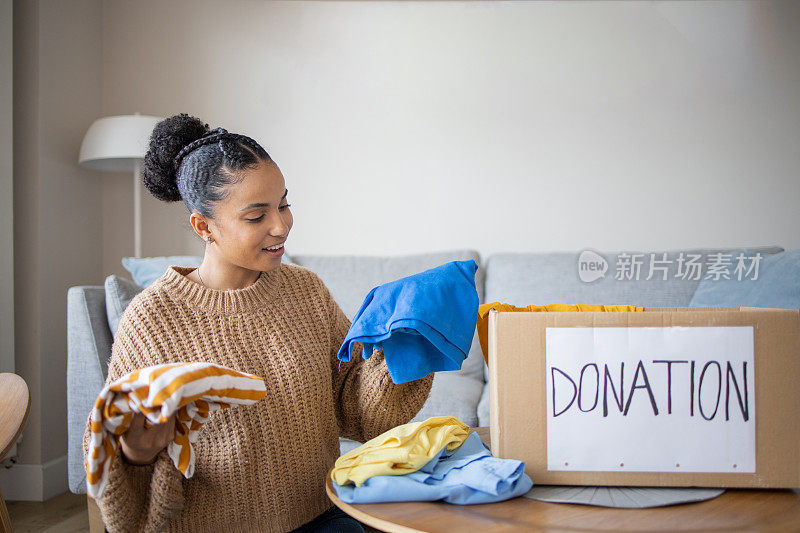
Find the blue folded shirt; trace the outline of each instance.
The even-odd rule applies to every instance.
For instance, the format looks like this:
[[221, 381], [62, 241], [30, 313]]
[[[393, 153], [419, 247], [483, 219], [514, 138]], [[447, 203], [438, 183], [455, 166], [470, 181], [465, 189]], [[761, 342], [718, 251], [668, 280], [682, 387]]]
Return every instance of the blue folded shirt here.
[[340, 500], [347, 503], [368, 503], [414, 501], [433, 501], [440, 500], [455, 504], [477, 504], [498, 502], [519, 496], [529, 491], [533, 485], [532, 480], [524, 471], [525, 463], [518, 460], [495, 458], [483, 444], [477, 434], [472, 432], [458, 448], [449, 453], [444, 446], [437, 455], [418, 471], [398, 476], [384, 475], [374, 476], [366, 480], [361, 486], [332, 484]]
[[337, 355], [339, 361], [350, 361], [354, 342], [362, 342], [364, 359], [371, 356], [373, 347], [382, 348], [391, 379], [396, 384], [412, 381], [441, 370], [458, 370], [469, 351], [475, 331], [479, 301], [475, 283], [475, 273], [478, 267], [474, 260], [450, 262], [426, 271], [375, 287], [369, 292], [354, 319]]

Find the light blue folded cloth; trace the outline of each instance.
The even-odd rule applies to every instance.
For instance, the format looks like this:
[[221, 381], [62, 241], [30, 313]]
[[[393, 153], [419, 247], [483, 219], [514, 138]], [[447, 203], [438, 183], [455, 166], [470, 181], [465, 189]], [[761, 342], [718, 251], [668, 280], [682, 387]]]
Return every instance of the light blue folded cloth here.
[[459, 447], [449, 453], [444, 446], [437, 455], [418, 471], [402, 475], [380, 475], [369, 478], [359, 487], [350, 484], [342, 485], [332, 482], [339, 499], [346, 503], [368, 503], [414, 501], [433, 501], [440, 500], [455, 504], [475, 504], [499, 502], [519, 496], [529, 491], [533, 485], [532, 480], [524, 471], [525, 463], [518, 460], [495, 458], [483, 444], [477, 434], [473, 431]]
[[375, 287], [369, 292], [354, 319], [337, 355], [339, 361], [350, 361], [354, 342], [362, 342], [364, 359], [370, 357], [374, 347], [382, 348], [391, 379], [398, 384], [422, 378], [433, 372], [459, 369], [470, 348], [476, 327], [479, 299], [475, 283], [475, 273], [478, 267], [474, 260], [450, 262], [426, 271]]

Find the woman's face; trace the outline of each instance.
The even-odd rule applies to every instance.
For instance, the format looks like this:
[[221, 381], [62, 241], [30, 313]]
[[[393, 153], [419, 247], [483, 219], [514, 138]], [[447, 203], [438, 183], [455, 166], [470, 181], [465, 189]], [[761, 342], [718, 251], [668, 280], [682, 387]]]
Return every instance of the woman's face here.
[[213, 205], [214, 218], [208, 221], [208, 227], [215, 243], [211, 247], [219, 257], [236, 266], [257, 271], [269, 271], [280, 266], [283, 249], [276, 253], [269, 253], [266, 248], [282, 243], [286, 240], [293, 224], [293, 217], [287, 202], [287, 192], [284, 179], [277, 165], [271, 162], [262, 162], [256, 167], [244, 171], [242, 180], [229, 186], [226, 198]]

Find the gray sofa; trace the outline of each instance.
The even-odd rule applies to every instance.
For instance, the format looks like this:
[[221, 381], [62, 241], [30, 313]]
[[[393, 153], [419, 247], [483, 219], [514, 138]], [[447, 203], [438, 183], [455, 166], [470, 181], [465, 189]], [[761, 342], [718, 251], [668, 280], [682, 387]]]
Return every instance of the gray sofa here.
[[[291, 261], [317, 273], [325, 283], [347, 316], [352, 320], [367, 293], [375, 286], [437, 266], [449, 261], [473, 259], [477, 262], [476, 284], [481, 303], [500, 302], [521, 306], [546, 303], [627, 304], [641, 306], [689, 306], [699, 280], [680, 277], [675, 263], [670, 266], [665, 279], [661, 275], [648, 278], [646, 268], [639, 279], [617, 279], [611, 267], [603, 278], [586, 283], [578, 277], [578, 252], [494, 254], [482, 261], [478, 253], [469, 249], [414, 255], [381, 257], [354, 256], [291, 255]], [[70, 491], [85, 494], [85, 472], [83, 462], [82, 441], [86, 420], [96, 398], [104, 384], [113, 340], [106, 309], [106, 289], [101, 286], [70, 287], [68, 294], [68, 458]], [[468, 356], [460, 371], [437, 372], [429, 398], [414, 420], [421, 420], [431, 416], [452, 415], [473, 426], [489, 426], [488, 376], [476, 334]], [[741, 248], [726, 249], [674, 250], [641, 253], [675, 259], [681, 252], [699, 254], [704, 258], [715, 252], [733, 253]], [[778, 246], [747, 248], [748, 253], [774, 254], [784, 250]], [[612, 265], [618, 252], [597, 252]], [[358, 444], [342, 438], [341, 451], [345, 452]]]

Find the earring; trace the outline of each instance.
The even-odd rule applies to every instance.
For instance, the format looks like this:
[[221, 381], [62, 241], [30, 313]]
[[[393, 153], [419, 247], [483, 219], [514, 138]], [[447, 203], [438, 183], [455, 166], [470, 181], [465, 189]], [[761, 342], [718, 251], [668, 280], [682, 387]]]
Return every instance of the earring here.
[[210, 244], [214, 242], [212, 237], [210, 236], [205, 240], [208, 241], [206, 242]]

